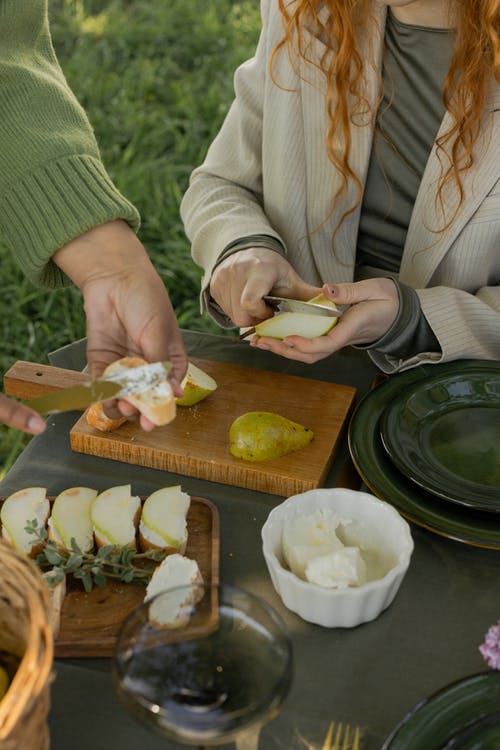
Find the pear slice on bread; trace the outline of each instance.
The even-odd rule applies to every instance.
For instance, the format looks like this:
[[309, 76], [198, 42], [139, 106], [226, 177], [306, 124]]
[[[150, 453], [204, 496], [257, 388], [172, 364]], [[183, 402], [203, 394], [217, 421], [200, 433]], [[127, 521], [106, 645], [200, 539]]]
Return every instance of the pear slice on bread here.
[[160, 627], [177, 628], [185, 624], [190, 618], [193, 605], [203, 597], [203, 590], [197, 585], [204, 583], [197, 562], [178, 553], [174, 553], [166, 557], [154, 572], [146, 589], [145, 602], [155, 597], [151, 604], [149, 610], [149, 621], [153, 624]]
[[143, 550], [152, 549], [161, 549], [168, 553], [177, 552], [184, 554], [186, 547], [188, 534], [187, 529], [187, 515], [190, 505], [190, 496], [181, 490], [181, 485], [162, 488], [152, 493], [144, 502], [139, 527], [140, 544]]
[[[151, 387], [141, 388], [141, 382], [137, 381], [137, 392], [127, 396], [126, 400], [134, 406], [157, 427], [170, 423], [176, 416], [176, 401], [170, 383], [165, 379], [161, 379]], [[86, 414], [86, 420], [91, 426], [102, 431], [110, 431], [116, 429], [127, 421], [127, 417], [111, 418], [105, 414], [102, 402], [98, 402], [89, 407]], [[140, 357], [124, 357], [110, 364], [104, 371], [103, 376], [114, 375], [148, 363]]]
[[86, 487], [75, 487], [64, 490], [57, 496], [52, 506], [51, 516], [48, 521], [48, 527], [49, 539], [55, 541], [57, 545], [71, 550], [71, 541], [73, 538], [81, 551], [86, 552], [92, 550], [94, 543], [93, 529], [91, 517], [91, 505], [98, 493], [96, 490]]
[[141, 509], [140, 497], [132, 496], [130, 484], [110, 487], [98, 495], [91, 504], [91, 518], [96, 544], [99, 547], [110, 545], [136, 547], [136, 531]]
[[2, 537], [12, 544], [17, 550], [32, 557], [36, 557], [43, 545], [34, 542], [36, 538], [31, 534], [27, 533], [25, 529], [29, 522], [36, 520], [38, 528], [45, 528], [50, 512], [50, 505], [46, 492], [46, 488], [36, 487], [30, 487], [15, 492], [5, 499], [0, 510], [0, 520], [2, 528]]

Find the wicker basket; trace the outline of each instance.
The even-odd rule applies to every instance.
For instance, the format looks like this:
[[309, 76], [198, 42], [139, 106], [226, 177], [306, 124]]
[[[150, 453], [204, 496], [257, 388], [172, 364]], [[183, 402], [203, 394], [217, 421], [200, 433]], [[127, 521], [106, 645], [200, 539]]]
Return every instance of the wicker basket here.
[[13, 668], [17, 667], [7, 692], [0, 702], [0, 750], [48, 750], [50, 744], [47, 719], [50, 701], [50, 686], [53, 655], [53, 637], [48, 615], [49, 607], [48, 589], [38, 568], [29, 559], [18, 553], [8, 544], [0, 540], [0, 659], [5, 663], [9, 662]]

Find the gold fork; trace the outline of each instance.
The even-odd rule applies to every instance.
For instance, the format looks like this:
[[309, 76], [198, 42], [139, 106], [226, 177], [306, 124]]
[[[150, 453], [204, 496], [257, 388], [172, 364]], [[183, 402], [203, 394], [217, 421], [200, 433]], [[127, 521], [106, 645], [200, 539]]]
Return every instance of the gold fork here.
[[349, 724], [345, 724], [345, 728], [341, 722], [335, 727], [335, 722], [331, 721], [323, 746], [321, 750], [359, 750], [360, 746], [360, 727], [351, 728]]

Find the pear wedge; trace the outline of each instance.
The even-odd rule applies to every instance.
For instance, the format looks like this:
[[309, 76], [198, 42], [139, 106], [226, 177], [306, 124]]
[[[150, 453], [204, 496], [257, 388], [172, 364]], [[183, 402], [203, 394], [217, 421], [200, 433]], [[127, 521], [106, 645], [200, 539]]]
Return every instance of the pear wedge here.
[[[288, 336], [295, 335], [310, 339], [325, 335], [336, 325], [338, 318], [312, 314], [292, 312], [278, 313], [273, 317], [265, 320], [255, 326], [255, 333], [259, 336], [275, 338], [282, 340]], [[307, 301], [336, 309], [338, 308], [333, 301], [329, 299], [322, 293]]]
[[91, 517], [96, 543], [98, 547], [109, 545], [136, 547], [136, 530], [141, 508], [140, 498], [131, 495], [131, 485], [123, 485], [109, 488], [98, 495], [93, 501], [91, 507]]
[[191, 406], [197, 404], [208, 396], [217, 389], [217, 383], [212, 377], [191, 362], [189, 362], [187, 371], [181, 384], [181, 386], [184, 392], [184, 396], [176, 398], [176, 404], [180, 406]]
[[83, 553], [90, 551], [94, 545], [93, 529], [91, 517], [91, 506], [98, 493], [96, 490], [86, 487], [73, 487], [65, 490], [58, 495], [53, 503], [51, 515], [48, 522], [49, 537], [59, 545], [67, 549], [71, 549], [71, 541], [73, 537]]
[[158, 489], [144, 501], [139, 528], [140, 541], [142, 549], [162, 549], [168, 552], [177, 552], [184, 553], [187, 542], [187, 515], [190, 505], [190, 496], [181, 490], [181, 485]]
[[46, 488], [32, 487], [17, 491], [5, 499], [0, 511], [0, 521], [2, 525], [2, 536], [8, 541], [19, 551], [34, 558], [40, 552], [42, 545], [34, 543], [35, 539], [33, 535], [24, 531], [29, 521], [36, 520], [39, 528], [45, 528], [50, 512], [50, 505], [46, 493]]
[[312, 298], [308, 300], [308, 302], [325, 306], [336, 310], [337, 306], [334, 301], [325, 296], [325, 295], [322, 291], [321, 293]]
[[339, 319], [326, 316], [292, 312], [286, 312], [278, 314], [271, 318], [265, 320], [255, 326], [255, 333], [261, 337], [269, 337], [279, 339], [283, 339], [291, 335], [295, 335], [310, 339], [326, 335], [333, 327]]
[[254, 462], [272, 460], [305, 447], [313, 438], [313, 432], [307, 427], [272, 412], [249, 412], [238, 417], [232, 424], [229, 431], [229, 440], [230, 452], [235, 457]]

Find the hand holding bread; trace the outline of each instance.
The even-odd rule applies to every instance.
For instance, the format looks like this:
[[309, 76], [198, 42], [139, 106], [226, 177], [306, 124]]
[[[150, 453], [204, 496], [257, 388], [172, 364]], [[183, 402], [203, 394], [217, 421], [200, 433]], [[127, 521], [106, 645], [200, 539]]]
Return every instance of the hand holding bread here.
[[[134, 409], [133, 413], [137, 410], [141, 416], [141, 427], [148, 430], [154, 427], [167, 424], [175, 418], [176, 406], [174, 391], [168, 380], [161, 380], [152, 386], [142, 387], [140, 382], [137, 383], [137, 392], [128, 396], [124, 401]], [[123, 415], [115, 417], [111, 417], [106, 413], [105, 406], [101, 401], [88, 408], [86, 416], [87, 422], [92, 426], [101, 431], [110, 431], [116, 429], [127, 420], [128, 416]], [[148, 363], [140, 357], [125, 357], [109, 365], [104, 371], [103, 376], [114, 375]]]

